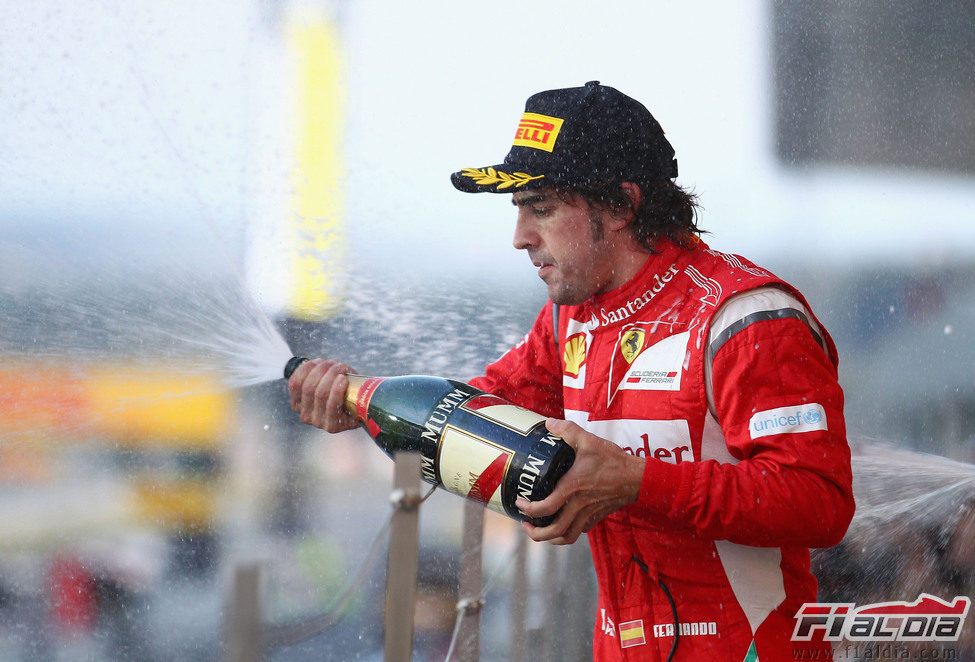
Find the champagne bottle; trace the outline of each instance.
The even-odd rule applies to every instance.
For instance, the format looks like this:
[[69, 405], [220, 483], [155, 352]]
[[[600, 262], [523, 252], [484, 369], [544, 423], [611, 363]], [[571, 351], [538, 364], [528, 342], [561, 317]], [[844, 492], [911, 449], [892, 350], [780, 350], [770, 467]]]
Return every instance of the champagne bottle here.
[[[370, 377], [348, 374], [349, 386], [345, 398], [345, 409], [360, 421], [379, 447], [389, 456], [400, 450], [420, 452], [423, 479], [515, 519], [528, 521], [537, 526], [547, 526], [555, 517], [529, 518], [513, 505], [518, 496], [534, 501], [545, 498], [573, 463], [576, 453], [566, 442], [546, 429], [543, 416], [461, 382], [430, 376]], [[284, 377], [289, 378], [304, 359], [294, 357], [286, 365]]]

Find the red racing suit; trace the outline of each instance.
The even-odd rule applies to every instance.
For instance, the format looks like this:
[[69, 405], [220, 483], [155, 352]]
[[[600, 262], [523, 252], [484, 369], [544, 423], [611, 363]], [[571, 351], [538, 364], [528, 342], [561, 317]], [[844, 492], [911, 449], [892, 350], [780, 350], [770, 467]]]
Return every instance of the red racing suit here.
[[798, 291], [739, 256], [718, 253], [695, 238], [687, 249], [663, 239], [640, 272], [629, 283], [577, 306], [559, 307], [556, 340], [551, 305], [542, 310], [528, 336], [470, 383], [548, 416], [563, 417], [647, 460], [638, 501], [609, 515], [588, 533], [599, 589], [594, 642], [595, 660], [667, 660], [677, 636], [675, 660], [793, 660], [793, 651], [828, 648], [821, 642], [791, 642], [795, 613], [803, 603], [816, 601], [816, 580], [810, 572], [809, 548], [833, 546], [842, 538], [853, 514], [852, 480], [835, 346]]

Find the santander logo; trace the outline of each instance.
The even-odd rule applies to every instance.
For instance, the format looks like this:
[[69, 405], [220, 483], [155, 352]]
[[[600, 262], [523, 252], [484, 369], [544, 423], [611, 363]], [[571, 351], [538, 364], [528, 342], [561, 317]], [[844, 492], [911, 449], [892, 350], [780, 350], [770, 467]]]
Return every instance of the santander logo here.
[[627, 319], [648, 304], [679, 272], [675, 262], [661, 274], [653, 274], [653, 284], [641, 294], [620, 307], [612, 310], [600, 309], [600, 320], [603, 325], [615, 323]]

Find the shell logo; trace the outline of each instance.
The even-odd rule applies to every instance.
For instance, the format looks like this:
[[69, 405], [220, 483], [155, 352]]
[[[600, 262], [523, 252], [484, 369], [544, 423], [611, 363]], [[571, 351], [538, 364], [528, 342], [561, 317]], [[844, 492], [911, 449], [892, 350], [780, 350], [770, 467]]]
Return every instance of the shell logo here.
[[585, 361], [587, 352], [586, 341], [585, 335], [581, 333], [572, 336], [568, 338], [564, 345], [563, 361], [566, 373], [575, 377], [579, 375], [581, 367]]

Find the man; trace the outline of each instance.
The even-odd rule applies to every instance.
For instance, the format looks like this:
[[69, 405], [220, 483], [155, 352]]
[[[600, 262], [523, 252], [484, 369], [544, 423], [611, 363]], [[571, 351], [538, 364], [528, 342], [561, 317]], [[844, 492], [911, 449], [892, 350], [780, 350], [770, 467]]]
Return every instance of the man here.
[[[471, 384], [552, 417], [546, 424], [576, 449], [576, 462], [547, 499], [533, 503], [520, 499], [517, 506], [531, 517], [560, 513], [549, 527], [522, 526], [534, 540], [570, 544], [587, 532], [600, 588], [593, 657], [599, 660], [783, 660], [827, 647], [823, 643], [791, 642], [797, 608], [816, 597], [816, 581], [809, 571], [809, 548], [835, 545], [843, 536], [854, 510], [835, 346], [798, 291], [743, 258], [711, 250], [698, 236], [694, 198], [674, 183], [677, 172], [675, 154], [658, 123], [643, 105], [612, 88], [592, 81], [581, 87], [542, 92], [530, 97], [503, 164], [453, 173], [453, 186], [465, 192], [511, 193], [518, 212], [513, 244], [528, 253], [551, 298], [524, 339]], [[292, 405], [305, 421], [335, 432], [355, 425], [341, 409], [347, 366], [332, 360], [304, 364], [290, 382]]]

